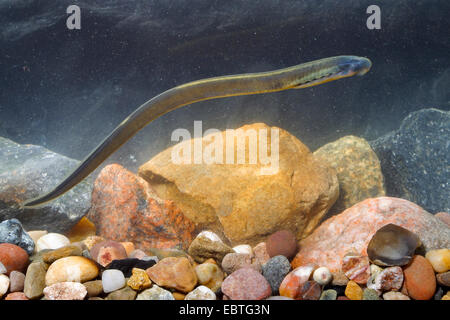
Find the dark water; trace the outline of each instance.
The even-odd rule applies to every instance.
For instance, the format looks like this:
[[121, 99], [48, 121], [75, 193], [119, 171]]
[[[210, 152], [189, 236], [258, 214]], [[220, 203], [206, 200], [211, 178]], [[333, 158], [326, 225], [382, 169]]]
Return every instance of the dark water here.
[[[363, 77], [350, 78], [307, 89], [202, 102], [175, 111], [153, 122], [111, 157], [109, 162], [118, 161], [132, 170], [174, 142], [170, 141], [171, 132], [180, 127], [193, 131], [193, 120], [203, 120], [203, 128], [234, 128], [251, 122], [263, 122], [283, 128], [295, 135], [313, 150], [348, 133], [372, 140], [398, 127], [402, 119], [415, 110], [431, 107], [450, 110], [450, 25], [448, 17], [450, 2], [446, 0], [406, 1], [376, 1], [381, 10], [381, 30], [369, 30], [366, 26], [366, 9], [373, 1], [264, 0], [256, 1], [206, 1], [202, 0], [156, 1], [72, 1], [36, 1], [2, 0], [0, 5], [0, 135], [21, 143], [37, 144], [76, 159], [81, 159], [138, 106], [162, 91], [189, 81], [212, 76], [277, 69], [324, 57], [344, 54], [370, 57], [373, 63], [372, 70]], [[76, 3], [81, 9], [81, 30], [68, 30], [66, 26], [66, 7]]]

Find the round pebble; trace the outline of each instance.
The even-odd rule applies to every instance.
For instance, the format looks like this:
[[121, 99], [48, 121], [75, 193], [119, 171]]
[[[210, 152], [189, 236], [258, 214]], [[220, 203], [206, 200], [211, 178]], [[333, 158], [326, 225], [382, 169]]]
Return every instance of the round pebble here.
[[279, 255], [272, 258], [266, 263], [262, 267], [262, 273], [263, 275], [269, 283], [272, 289], [272, 294], [278, 294], [279, 288], [282, 282], [285, 277], [290, 271], [291, 267], [289, 260], [283, 255]]
[[86, 288], [88, 297], [94, 297], [98, 296], [103, 292], [102, 281], [100, 280], [94, 280], [92, 281], [88, 281], [83, 283], [83, 284]]
[[79, 283], [75, 282], [60, 282], [47, 287], [43, 290], [46, 300], [83, 300], [87, 293], [85, 286]]
[[425, 258], [419, 255], [415, 255], [411, 262], [408, 266], [404, 268], [404, 279], [406, 288], [409, 296], [416, 300], [428, 300], [432, 298], [435, 292], [436, 288], [436, 279], [434, 271], [432, 266], [429, 261]]
[[53, 263], [49, 267], [45, 277], [46, 285], [49, 286], [59, 282], [83, 282], [91, 280], [98, 276], [99, 270], [97, 266], [93, 261], [83, 257], [77, 256], [72, 256], [63, 258], [57, 260]]
[[441, 273], [446, 272], [450, 270], [450, 249], [438, 249], [436, 250], [432, 250], [427, 252], [425, 256], [426, 258], [431, 264], [436, 273]]
[[107, 300], [135, 300], [135, 299], [137, 295], [136, 291], [135, 291], [131, 288], [127, 286], [123, 288], [112, 292], [108, 294], [108, 296], [104, 299]]
[[105, 270], [102, 274], [102, 281], [103, 291], [106, 293], [112, 292], [119, 289], [123, 288], [126, 284], [125, 276], [124, 275], [122, 271], [114, 269], [107, 269], [109, 270]]
[[57, 233], [49, 233], [47, 234], [42, 236], [37, 240], [36, 247], [36, 251], [40, 251], [46, 249], [56, 249], [70, 245], [70, 240], [65, 236], [61, 234]]
[[29, 257], [26, 251], [20, 247], [16, 245], [8, 243], [0, 243], [0, 261], [6, 269], [6, 273], [8, 276], [10, 272], [14, 270], [22, 272], [25, 272], [27, 265], [28, 265]]
[[197, 288], [190, 292], [185, 296], [184, 300], [216, 300], [216, 296], [214, 292], [207, 287], [202, 285], [197, 287]]
[[9, 277], [1, 273], [0, 278], [0, 298], [8, 291], [10, 283]]
[[325, 267], [320, 267], [314, 271], [313, 276], [314, 281], [315, 281], [321, 285], [325, 286], [326, 285], [330, 283], [332, 279], [332, 275], [329, 269]]
[[271, 286], [263, 276], [252, 268], [241, 268], [230, 275], [225, 279], [222, 285], [222, 292], [232, 300], [261, 300], [266, 298], [270, 296], [272, 291]]
[[297, 251], [297, 243], [295, 235], [291, 231], [287, 230], [281, 230], [274, 233], [268, 237], [266, 243], [267, 252], [271, 258], [278, 255], [283, 255], [289, 259], [295, 255]]

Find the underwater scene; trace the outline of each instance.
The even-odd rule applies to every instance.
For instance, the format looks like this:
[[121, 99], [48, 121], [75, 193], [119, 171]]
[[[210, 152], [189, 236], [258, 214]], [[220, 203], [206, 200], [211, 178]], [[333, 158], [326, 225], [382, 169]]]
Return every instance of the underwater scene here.
[[[449, 0], [407, 0], [387, 1], [277, 0], [221, 1], [199, 0], [0, 0], [0, 300], [9, 300], [227, 300], [261, 300], [267, 302], [231, 314], [269, 314], [270, 300], [450, 300], [450, 18]], [[212, 310], [185, 306], [175, 309], [178, 315], [212, 316]]]

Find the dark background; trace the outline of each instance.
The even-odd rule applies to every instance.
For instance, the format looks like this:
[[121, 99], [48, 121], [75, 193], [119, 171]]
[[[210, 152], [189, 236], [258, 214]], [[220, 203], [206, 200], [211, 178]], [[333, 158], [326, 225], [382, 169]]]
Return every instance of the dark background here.
[[[366, 56], [373, 61], [372, 70], [363, 77], [350, 78], [308, 89], [223, 99], [198, 103], [175, 111], [153, 122], [111, 157], [109, 161], [119, 162], [132, 170], [174, 142], [169, 141], [172, 131], [181, 127], [193, 132], [193, 120], [203, 120], [203, 128], [235, 128], [247, 123], [262, 122], [288, 130], [313, 150], [344, 135], [353, 134], [372, 140], [398, 127], [402, 119], [414, 110], [431, 107], [450, 110], [450, 25], [449, 20], [450, 4], [448, 0], [397, 1], [267, 0], [236, 1], [188, 0], [143, 0], [53, 1], [0, 0], [0, 135], [21, 143], [37, 144], [76, 159], [82, 159], [131, 112], [153, 96], [176, 85], [206, 77], [277, 69], [325, 57], [344, 54]], [[366, 8], [372, 4], [380, 5], [382, 15], [381, 30], [368, 30], [366, 26]], [[71, 3], [81, 7], [81, 30], [68, 30], [66, 26], [66, 9]]]

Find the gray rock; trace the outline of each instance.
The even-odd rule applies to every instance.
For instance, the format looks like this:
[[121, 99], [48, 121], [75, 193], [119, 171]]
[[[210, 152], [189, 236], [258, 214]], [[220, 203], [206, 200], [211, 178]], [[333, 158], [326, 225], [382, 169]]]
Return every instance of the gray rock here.
[[337, 298], [337, 291], [332, 289], [327, 289], [329, 290], [324, 290], [321, 295], [319, 300], [336, 300]]
[[14, 244], [20, 247], [26, 251], [29, 255], [33, 255], [35, 245], [33, 239], [26, 233], [21, 224], [19, 220], [15, 219], [9, 219], [11, 220], [6, 220], [0, 223], [0, 243], [9, 243]]
[[291, 268], [290, 262], [286, 257], [282, 255], [277, 256], [273, 257], [264, 264], [262, 266], [262, 273], [265, 278], [269, 283], [272, 289], [272, 293], [275, 295], [278, 294], [279, 288], [282, 282], [285, 277], [289, 272]]
[[21, 203], [25, 200], [37, 197], [49, 191], [58, 184], [76, 167], [79, 162], [48, 150], [39, 146], [18, 144], [10, 140], [0, 137], [0, 220], [17, 218], [27, 230], [33, 229], [46, 230], [50, 232], [66, 232], [80, 220], [90, 207], [92, 187], [92, 179], [88, 178], [61, 197], [40, 207], [29, 209], [21, 209]]
[[426, 210], [432, 213], [436, 213], [440, 211], [450, 212], [450, 131], [450, 112], [431, 108], [411, 113], [403, 121], [399, 129], [375, 140], [370, 143], [381, 162], [382, 171], [384, 176], [387, 195], [409, 200], [421, 206]]
[[170, 291], [164, 289], [156, 285], [153, 285], [152, 288], [144, 290], [139, 294], [137, 296], [136, 300], [175, 300], [175, 299]]

